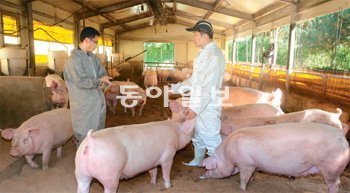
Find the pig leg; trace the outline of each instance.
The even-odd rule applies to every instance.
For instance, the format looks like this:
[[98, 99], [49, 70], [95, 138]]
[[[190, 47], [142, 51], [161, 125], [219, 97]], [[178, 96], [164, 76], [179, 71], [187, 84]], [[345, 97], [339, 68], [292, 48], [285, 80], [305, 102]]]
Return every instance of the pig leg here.
[[150, 183], [152, 184], [156, 184], [157, 172], [157, 167], [154, 168], [148, 171], [151, 177], [151, 179]]
[[61, 146], [57, 148], [56, 158], [57, 156], [57, 158], [61, 158], [62, 156], [62, 146]]
[[142, 113], [145, 103], [143, 103], [140, 108], [139, 111], [139, 116], [142, 116]]
[[332, 172], [327, 168], [328, 169], [322, 168], [320, 168], [320, 170], [325, 181], [325, 182], [327, 185], [329, 193], [337, 193], [339, 188], [340, 182], [339, 175], [340, 177], [341, 171], [339, 174], [335, 174], [338, 172]]
[[240, 172], [240, 189], [244, 191], [246, 190], [246, 187], [250, 179], [256, 168], [251, 166], [244, 166], [239, 168]]
[[43, 170], [44, 170], [48, 169], [48, 165], [52, 149], [50, 148], [49, 148], [43, 152], [42, 160], [42, 164]]
[[163, 177], [164, 183], [164, 187], [167, 189], [171, 187], [170, 179], [170, 175], [171, 169], [173, 162], [173, 158], [172, 156], [170, 160], [166, 161], [162, 164], [161, 163]]
[[92, 177], [80, 175], [78, 174], [76, 174], [76, 177], [78, 186], [77, 193], [89, 193], [91, 181], [92, 181]]
[[131, 107], [132, 116], [135, 116], [135, 107], [133, 107], [132, 109]]
[[35, 155], [27, 155], [25, 156], [27, 163], [31, 166], [29, 167], [35, 168], [39, 168], [39, 165], [32, 160], [34, 156]]
[[119, 101], [115, 100], [117, 101], [113, 101], [112, 110], [113, 114], [116, 114], [117, 108], [117, 102]]

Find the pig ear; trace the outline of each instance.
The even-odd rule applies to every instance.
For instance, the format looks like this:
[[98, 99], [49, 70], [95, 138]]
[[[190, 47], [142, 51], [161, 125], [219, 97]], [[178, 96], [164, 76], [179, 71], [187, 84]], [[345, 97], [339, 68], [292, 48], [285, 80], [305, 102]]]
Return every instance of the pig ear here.
[[29, 129], [28, 131], [31, 136], [39, 135], [40, 133], [40, 129], [38, 128], [32, 128], [34, 129]]
[[173, 113], [178, 113], [180, 110], [180, 106], [177, 102], [173, 101], [170, 101], [170, 105], [169, 103], [170, 108]]
[[51, 86], [52, 91], [53, 90], [57, 89], [58, 85], [59, 84], [55, 81], [52, 81]]
[[217, 160], [213, 157], [209, 157], [205, 159], [204, 159], [201, 165], [201, 166], [206, 167], [204, 168], [208, 170], [215, 169], [217, 168]]
[[194, 119], [184, 121], [180, 126], [180, 130], [184, 132], [185, 134], [189, 134], [193, 131], [195, 124], [195, 118], [192, 118]]
[[15, 129], [10, 128], [9, 129], [1, 130], [1, 135], [4, 139], [9, 140], [11, 140], [13, 136], [14, 130]]

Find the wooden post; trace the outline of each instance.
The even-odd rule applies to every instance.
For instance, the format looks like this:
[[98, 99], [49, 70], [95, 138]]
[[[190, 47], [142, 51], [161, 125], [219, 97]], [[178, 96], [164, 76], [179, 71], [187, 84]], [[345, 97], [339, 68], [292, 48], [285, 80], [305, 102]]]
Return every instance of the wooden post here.
[[[2, 34], [0, 34], [0, 48], [4, 47], [4, 33]], [[3, 21], [2, 13], [1, 15], [0, 13], [0, 18], [1, 16], [0, 20], [1, 24], [5, 23]], [[0, 25], [0, 31], [3, 32], [4, 32], [3, 27], [3, 25]], [[19, 30], [19, 28], [16, 29]], [[19, 22], [18, 20], [17, 23]]]
[[74, 41], [74, 47], [77, 48], [80, 42], [80, 21], [79, 17], [75, 15], [74, 18], [74, 38], [73, 43]]
[[28, 52], [28, 75], [30, 76], [34, 76], [35, 74], [35, 59], [34, 40], [33, 24], [32, 5], [32, 1], [25, 1], [26, 15], [26, 21], [28, 29], [28, 43], [27, 41], [28, 47], [27, 46]]

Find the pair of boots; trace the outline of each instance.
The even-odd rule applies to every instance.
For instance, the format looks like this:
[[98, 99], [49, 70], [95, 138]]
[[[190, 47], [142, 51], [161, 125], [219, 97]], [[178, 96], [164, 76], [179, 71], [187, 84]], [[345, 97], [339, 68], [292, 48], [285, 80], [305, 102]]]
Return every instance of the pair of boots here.
[[198, 167], [199, 167], [201, 163], [205, 157], [206, 151], [206, 149], [200, 149], [194, 148], [194, 159], [191, 161], [187, 163], [183, 162], [182, 163], [187, 166]]

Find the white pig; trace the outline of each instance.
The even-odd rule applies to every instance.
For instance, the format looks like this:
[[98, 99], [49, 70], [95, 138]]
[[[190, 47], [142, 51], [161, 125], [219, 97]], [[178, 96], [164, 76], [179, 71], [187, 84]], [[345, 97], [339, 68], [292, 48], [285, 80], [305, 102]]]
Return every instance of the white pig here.
[[151, 183], [156, 184], [157, 166], [161, 165], [165, 189], [171, 187], [170, 178], [170, 173], [176, 151], [183, 148], [190, 142], [193, 131], [194, 123], [194, 119], [189, 121], [185, 121], [185, 110], [178, 102], [171, 101], [170, 106], [172, 113], [172, 118], [169, 120], [139, 124], [121, 126], [109, 128], [97, 131], [93, 133], [89, 131], [87, 136], [79, 147], [76, 154], [75, 161], [75, 173], [78, 184], [78, 193], [88, 193], [92, 179], [95, 178], [101, 182], [104, 187], [104, 193], [115, 193], [118, 188], [120, 178], [130, 178], [138, 174], [148, 170], [151, 176]]
[[146, 89], [149, 87], [156, 87], [158, 85], [157, 72], [151, 69], [149, 69], [145, 70], [142, 74], [143, 77], [144, 75], [144, 85]]
[[46, 86], [50, 88], [51, 92], [51, 97], [53, 105], [56, 109], [56, 107], [62, 108], [60, 107], [67, 108], [68, 108], [69, 100], [68, 91], [65, 82], [59, 75], [55, 74], [50, 74], [46, 76], [45, 79]]
[[349, 161], [350, 157], [349, 145], [342, 132], [327, 125], [303, 122], [305, 123], [289, 123], [256, 127], [245, 128], [237, 131], [228, 136], [219, 146], [213, 156], [205, 159], [202, 164], [208, 171], [200, 178], [221, 178], [240, 173], [240, 189], [245, 191], [248, 183], [255, 170], [284, 175], [289, 176], [302, 176], [321, 172], [326, 184], [327, 184], [329, 193], [337, 193], [339, 188], [341, 174], [344, 170]]
[[239, 87], [229, 87], [229, 98], [227, 99], [223, 98], [222, 104], [224, 108], [225, 108], [231, 105], [236, 106], [247, 104], [260, 103], [267, 103], [272, 105], [278, 108], [280, 108], [282, 96], [282, 91], [279, 89], [270, 93], [260, 91], [255, 89]]
[[2, 137], [8, 140], [12, 140], [11, 145], [12, 143], [10, 154], [15, 157], [20, 157], [25, 156], [28, 164], [33, 168], [39, 168], [38, 164], [31, 160], [35, 154], [43, 154], [42, 159], [42, 170], [48, 169], [48, 165], [52, 150], [57, 147], [57, 157], [61, 157], [62, 151], [62, 147], [68, 139], [72, 137], [73, 133], [70, 113], [70, 109], [62, 108], [45, 112], [38, 115], [32, 117], [20, 125], [20, 127], [16, 129], [6, 129], [1, 132]]
[[264, 117], [244, 117], [238, 118], [230, 117], [226, 117], [226, 119], [222, 119], [222, 123], [221, 134], [228, 135], [234, 131], [242, 128], [249, 127], [277, 124], [281, 123], [304, 122], [312, 122], [324, 124], [343, 130], [348, 129], [342, 127], [346, 125], [343, 125], [339, 118], [342, 113], [341, 109], [337, 108], [335, 113], [325, 111], [318, 109], [310, 109], [276, 116]]
[[[117, 106], [119, 98], [125, 105], [124, 107], [125, 113], [127, 110], [127, 108], [130, 108], [132, 112], [132, 116], [135, 116], [135, 110], [138, 109], [138, 115], [140, 116], [142, 115], [142, 111], [146, 103], [147, 99], [147, 97], [145, 91], [135, 83], [134, 82], [116, 81], [112, 81], [113, 85], [110, 85], [105, 88], [104, 93], [108, 109], [114, 113], [112, 114], [116, 114]], [[132, 106], [133, 101], [135, 101], [135, 106], [131, 107], [126, 107], [127, 106]], [[132, 86], [130, 87], [127, 86]]]

